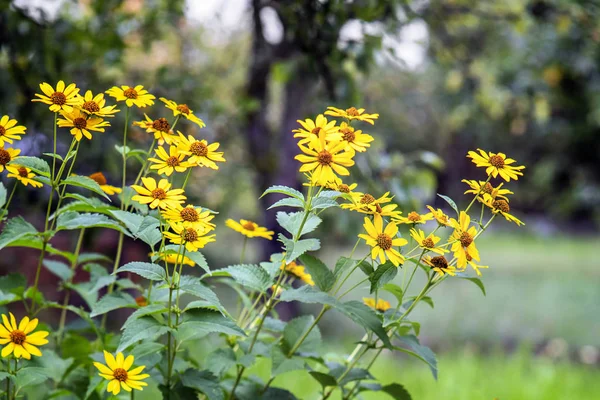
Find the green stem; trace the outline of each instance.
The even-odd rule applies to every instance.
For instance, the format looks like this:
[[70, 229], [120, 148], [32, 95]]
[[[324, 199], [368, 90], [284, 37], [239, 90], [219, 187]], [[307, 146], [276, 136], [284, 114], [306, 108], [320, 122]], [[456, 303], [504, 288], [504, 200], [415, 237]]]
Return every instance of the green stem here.
[[467, 207], [464, 212], [467, 213], [476, 200], [483, 190], [485, 186], [491, 179], [491, 174], [482, 186], [481, 186], [479, 191], [474, 197]]
[[338, 300], [342, 298], [352, 291], [353, 290], [364, 283], [369, 280], [368, 276], [367, 278], [365, 278], [354, 285], [349, 289], [339, 296], [337, 298]]
[[330, 307], [326, 305], [324, 305], [321, 310], [320, 312], [311, 325], [295, 344], [292, 348], [288, 353], [287, 357], [290, 358], [298, 349], [302, 344], [304, 341], [308, 336], [312, 330], [318, 323], [323, 316]]
[[342, 288], [344, 284], [349, 278], [356, 269], [359, 268], [360, 264], [368, 257], [369, 253], [366, 255], [358, 262], [356, 264], [341, 282], [340, 284], [334, 292], [334, 295], [338, 293], [341, 288]]
[[[76, 143], [75, 153], [72, 160], [67, 173], [67, 177], [71, 175], [73, 168], [75, 162], [77, 157], [80, 145], [80, 141]], [[64, 195], [66, 191], [67, 185], [64, 185], [61, 192], [60, 191], [59, 196], [56, 208], [57, 212], [59, 210], [63, 200], [64, 200]], [[50, 225], [50, 229], [54, 229], [57, 220], [56, 215], [55, 215]]]
[[157, 141], [156, 138], [154, 138], [150, 147], [148, 151], [148, 155], [134, 182], [134, 185], [137, 185], [142, 177], [144, 177], [147, 171], [149, 164], [148, 158], [150, 158], [155, 147]]
[[240, 264], [242, 264], [244, 259], [247, 243], [247, 239], [248, 239], [245, 235], [244, 237], [243, 246], [241, 251], [240, 260]]
[[[118, 241], [117, 251], [114, 262], [112, 272], [113, 276], [115, 274], [119, 266], [123, 248], [124, 237], [124, 233], [120, 231]], [[108, 313], [104, 313], [101, 323], [101, 330], [105, 329]], [[111, 294], [114, 290], [115, 284], [116, 284], [114, 280], [107, 288], [107, 294]]]
[[8, 199], [0, 214], [1, 215], [3, 216], [6, 213], [4, 212], [8, 213], [8, 209], [12, 199], [15, 193], [18, 184], [19, 183], [15, 181], [15, 182], [12, 189]]
[[186, 187], [188, 182], [191, 175], [192, 169], [192, 167], [189, 168], [184, 181], [182, 186], [182, 190], [183, 189], [185, 190]]
[[[127, 145], [127, 134], [129, 122], [130, 111], [130, 107], [127, 107], [126, 112], [125, 123], [123, 137], [122, 160], [122, 169], [123, 173], [122, 180], [122, 193], [124, 193], [126, 185], [126, 181], [127, 173], [126, 175], [127, 163], [127, 155], [125, 149]], [[121, 203], [121, 210], [123, 210], [125, 205], [123, 201]]]

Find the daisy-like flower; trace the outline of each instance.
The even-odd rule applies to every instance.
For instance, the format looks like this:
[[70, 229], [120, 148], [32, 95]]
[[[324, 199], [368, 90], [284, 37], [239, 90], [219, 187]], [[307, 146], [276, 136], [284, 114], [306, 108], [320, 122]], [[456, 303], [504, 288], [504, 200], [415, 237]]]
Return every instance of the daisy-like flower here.
[[164, 236], [169, 239], [172, 244], [183, 244], [188, 252], [195, 252], [202, 248], [207, 244], [215, 241], [216, 234], [207, 235], [203, 229], [190, 226], [186, 226], [182, 223], [176, 223], [170, 222], [169, 224], [174, 232], [163, 232]]
[[217, 170], [218, 168], [217, 162], [225, 162], [223, 155], [225, 153], [216, 151], [219, 147], [221, 145], [217, 142], [209, 144], [206, 140], [197, 140], [192, 136], [190, 135], [186, 138], [182, 133], [178, 131], [179, 137], [178, 150], [184, 154], [189, 156], [187, 163], [194, 166], [202, 166]]
[[171, 208], [175, 208], [180, 204], [184, 202], [186, 198], [182, 189], [174, 189], [170, 190], [171, 186], [167, 179], [162, 179], [157, 183], [154, 178], [146, 177], [141, 179], [144, 186], [134, 185], [131, 186], [138, 194], [132, 197], [132, 200], [137, 201], [142, 204], [148, 204], [150, 208], [154, 209], [158, 207], [162, 209]]
[[162, 212], [163, 217], [169, 222], [182, 223], [186, 226], [190, 226], [201, 229], [205, 232], [207, 232], [215, 229], [215, 224], [210, 222], [215, 216], [208, 210], [204, 210], [200, 207], [195, 207], [192, 205], [188, 205], [184, 207], [178, 204], [176, 207], [170, 208]]
[[301, 128], [293, 130], [294, 138], [302, 138], [298, 143], [300, 145], [308, 144], [312, 149], [322, 135], [326, 141], [338, 141], [342, 140], [342, 135], [336, 126], [336, 120], [327, 122], [327, 118], [321, 114], [316, 117], [315, 121], [308, 119], [304, 120], [306, 121], [296, 120], [301, 126]]
[[101, 172], [97, 172], [90, 175], [88, 177], [95, 181], [106, 194], [111, 195], [118, 194], [122, 192], [122, 189], [114, 186], [108, 185], [107, 180], [103, 173]]
[[353, 158], [355, 154], [354, 150], [346, 151], [344, 142], [325, 142], [325, 133], [321, 133], [320, 139], [312, 144], [315, 146], [311, 148], [298, 144], [299, 148], [304, 154], [298, 155], [294, 158], [304, 164], [299, 169], [300, 172], [311, 172], [311, 181], [316, 185], [325, 186], [329, 183], [339, 179], [336, 174], [347, 176], [351, 173], [345, 168], [354, 165]]
[[228, 219], [225, 223], [227, 227], [228, 227], [236, 231], [249, 238], [259, 237], [267, 239], [272, 240], [274, 232], [267, 230], [267, 228], [259, 226], [259, 225], [252, 221], [242, 219], [238, 222], [232, 219]]
[[20, 149], [6, 148], [0, 148], [0, 172], [3, 172], [7, 164], [20, 154]]
[[448, 241], [453, 242], [451, 250], [456, 258], [458, 268], [463, 269], [467, 266], [467, 254], [477, 261], [480, 261], [479, 253], [474, 241], [477, 232], [476, 228], [470, 225], [470, 216], [463, 211], [460, 211], [459, 220], [451, 219], [451, 226], [455, 229]]
[[77, 141], [81, 140], [83, 136], [90, 140], [92, 139], [92, 135], [91, 131], [101, 132], [105, 131], [104, 127], [111, 126], [109, 122], [95, 116], [89, 116], [78, 108], [74, 108], [71, 112], [62, 111], [61, 114], [63, 118], [59, 118], [57, 123], [59, 127], [73, 128], [69, 132], [74, 136]]
[[131, 107], [134, 105], [140, 108], [143, 108], [147, 106], [152, 106], [154, 103], [155, 96], [151, 94], [140, 85], [133, 87], [123, 85], [120, 87], [115, 86], [104, 92], [113, 97], [114, 97], [116, 101], [125, 101], [127, 107]]
[[485, 194], [489, 195], [494, 199], [503, 199], [508, 201], [507, 195], [513, 194], [513, 192], [507, 189], [501, 189], [504, 183], [500, 183], [496, 188], [490, 182], [471, 180], [461, 180], [472, 188], [464, 192], [464, 194], [473, 194], [477, 196], [480, 202]]
[[524, 166], [513, 166], [516, 160], [509, 158], [508, 159], [504, 153], [497, 153], [487, 152], [477, 148], [478, 153], [474, 151], [469, 151], [467, 157], [472, 159], [472, 162], [478, 167], [485, 167], [487, 175], [496, 178], [499, 174], [504, 181], [518, 180], [518, 177], [524, 174], [520, 171], [526, 168]]
[[450, 224], [450, 220], [448, 216], [440, 209], [434, 209], [432, 206], [428, 205], [426, 206], [430, 211], [430, 212], [433, 217], [438, 223], [441, 226], [447, 226]]
[[134, 356], [130, 355], [125, 358], [122, 352], [117, 353], [116, 358], [110, 353], [104, 350], [105, 365], [99, 362], [93, 362], [94, 366], [100, 371], [99, 375], [109, 381], [107, 391], [115, 395], [119, 393], [121, 388], [129, 393], [134, 389], [141, 391], [148, 384], [142, 381], [150, 376], [149, 375], [140, 373], [144, 370], [145, 366], [140, 366], [131, 370], [134, 362]]
[[106, 101], [103, 93], [99, 93], [94, 96], [91, 90], [87, 90], [83, 98], [84, 102], [80, 105], [83, 112], [89, 115], [94, 115], [100, 117], [114, 117], [116, 113], [120, 112], [120, 110], [116, 109], [116, 105], [106, 106]]
[[191, 267], [195, 267], [195, 262], [188, 257], [181, 254], [170, 252], [163, 252], [161, 253], [151, 253], [150, 256], [152, 257], [156, 257], [161, 260], [169, 264], [177, 264], [182, 263]]
[[156, 120], [152, 120], [147, 114], [144, 114], [146, 120], [142, 121], [137, 121], [133, 122], [133, 126], [138, 126], [146, 130], [146, 132], [154, 134], [154, 138], [158, 141], [159, 145], [166, 143], [171, 144], [175, 142], [177, 138], [171, 130], [171, 126], [165, 118], [160, 118]]
[[64, 81], [60, 80], [57, 84], [55, 90], [52, 86], [45, 82], [40, 84], [39, 86], [44, 95], [35, 93], [35, 96], [39, 98], [31, 100], [34, 102], [42, 102], [45, 104], [50, 105], [49, 109], [53, 112], [58, 112], [63, 111], [72, 113], [73, 107], [81, 106], [83, 102], [83, 98], [79, 94], [79, 90], [74, 82], [66, 86]]
[[14, 354], [15, 358], [24, 358], [30, 361], [31, 355], [42, 356], [41, 351], [35, 346], [41, 346], [48, 343], [47, 337], [50, 332], [40, 331], [32, 333], [38, 325], [38, 318], [30, 320], [29, 317], [24, 317], [18, 325], [13, 314], [9, 312], [10, 320], [6, 315], [2, 314], [2, 320], [3, 324], [0, 324], [0, 345], [4, 346], [1, 352], [1, 356], [4, 357]]
[[387, 192], [378, 198], [376, 198], [372, 195], [368, 193], [353, 192], [349, 194], [350, 199], [350, 203], [344, 203], [339, 206], [342, 208], [347, 209], [363, 213], [370, 214], [374, 214], [377, 210], [381, 211], [381, 205], [392, 202], [392, 197], [389, 197], [389, 192]]
[[369, 307], [381, 312], [384, 312], [391, 308], [391, 306], [389, 302], [385, 300], [379, 298], [376, 302], [374, 298], [363, 298], [363, 301], [365, 305], [369, 306]]
[[364, 108], [359, 108], [351, 107], [345, 110], [333, 107], [328, 107], [328, 110], [324, 113], [331, 116], [345, 118], [348, 120], [358, 120], [366, 122], [374, 126], [374, 120], [378, 119], [379, 114], [366, 114]]
[[9, 173], [7, 175], [8, 178], [15, 178], [19, 181], [25, 186], [30, 185], [33, 187], [42, 187], [43, 185], [42, 183], [33, 179], [37, 176], [32, 172], [30, 168], [25, 167], [12, 164], [13, 165], [7, 165], [6, 168]]
[[174, 116], [183, 115], [187, 119], [197, 124], [201, 128], [205, 127], [206, 125], [203, 120], [197, 117], [191, 109], [185, 104], [178, 104], [161, 96], [160, 100], [165, 104], [166, 108], [172, 110]]
[[414, 229], [414, 228], [410, 230], [411, 236], [417, 243], [421, 248], [425, 250], [434, 252], [442, 255], [448, 251], [440, 247], [436, 247], [437, 243], [440, 241], [440, 237], [436, 236], [432, 233], [431, 233], [426, 237], [423, 231], [419, 229]]
[[467, 255], [466, 256], [468, 265], [470, 265], [474, 270], [478, 276], [481, 276], [482, 275], [480, 269], [486, 269], [490, 267], [488, 266], [479, 265], [474, 262], [472, 257], [467, 253]]
[[351, 147], [353, 149], [358, 152], [365, 152], [368, 147], [370, 147], [370, 143], [375, 139], [371, 135], [365, 134], [360, 130], [356, 130], [345, 122], [343, 122], [338, 129], [342, 136], [342, 140], [346, 143], [347, 147]]
[[456, 276], [456, 268], [448, 263], [447, 259], [442, 255], [433, 257], [425, 256], [423, 258], [424, 263], [430, 266], [433, 271], [437, 272], [439, 276], [443, 276], [446, 273], [452, 276]]
[[433, 214], [431, 213], [424, 214], [420, 214], [412, 210], [406, 217], [401, 217], [394, 220], [396, 223], [403, 224], [424, 224], [428, 221], [433, 220]]
[[325, 186], [329, 189], [337, 191], [343, 194], [350, 194], [357, 186], [357, 184], [355, 183], [348, 185], [349, 184], [344, 184], [341, 179], [337, 178], [334, 182], [330, 182]]
[[485, 193], [483, 199], [483, 204], [490, 208], [493, 213], [502, 215], [508, 222], [513, 222], [519, 226], [524, 225], [524, 223], [510, 213], [510, 207], [508, 201], [504, 199], [498, 198], [494, 199], [490, 194]]
[[373, 223], [367, 216], [364, 220], [364, 228], [368, 234], [359, 234], [358, 237], [364, 239], [368, 245], [372, 247], [371, 254], [372, 259], [376, 259], [379, 257], [381, 263], [384, 263], [388, 258], [396, 267], [404, 263], [404, 258], [394, 247], [406, 245], [408, 243], [405, 239], [396, 237], [398, 230], [396, 223], [390, 222], [384, 229], [383, 220], [380, 215], [376, 214], [373, 217]]
[[0, 120], [0, 146], [4, 146], [5, 143], [13, 144], [13, 140], [21, 140], [20, 135], [24, 135], [27, 127], [23, 126], [17, 125], [17, 119], [10, 119], [8, 115], [4, 115]]
[[[294, 261], [285, 266], [285, 271], [310, 286], [314, 286], [315, 284], [314, 280], [313, 280], [312, 276], [305, 271], [305, 267], [297, 264]], [[282, 265], [279, 269], [283, 269]]]
[[183, 172], [187, 170], [190, 166], [187, 162], [183, 162], [186, 155], [178, 150], [177, 146], [171, 145], [169, 148], [169, 153], [167, 153], [163, 146], [159, 146], [156, 150], [156, 154], [159, 158], [150, 158], [148, 159], [152, 164], [149, 169], [155, 169], [159, 175], [165, 174], [167, 176], [172, 175], [174, 171]]

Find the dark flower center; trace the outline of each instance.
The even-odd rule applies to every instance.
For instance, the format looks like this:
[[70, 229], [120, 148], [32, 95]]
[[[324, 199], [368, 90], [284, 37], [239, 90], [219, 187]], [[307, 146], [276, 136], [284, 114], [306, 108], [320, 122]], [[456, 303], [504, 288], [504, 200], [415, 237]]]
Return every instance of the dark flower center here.
[[91, 113], [95, 113], [101, 110], [98, 104], [94, 101], [86, 101], [82, 106], [83, 109]]
[[107, 183], [106, 177], [101, 172], [97, 172], [92, 174], [88, 177], [90, 178], [100, 185], [106, 185]]
[[332, 154], [325, 150], [323, 150], [319, 152], [317, 156], [317, 160], [321, 165], [325, 166], [329, 166], [332, 162], [333, 158]]
[[349, 193], [350, 191], [349, 186], [345, 184], [340, 184], [337, 189], [338, 189], [339, 192], [344, 193]]
[[355, 140], [356, 136], [353, 129], [349, 128], [343, 128], [339, 130], [343, 135], [343, 140], [350, 142], [352, 142]]
[[388, 250], [392, 248], [392, 238], [386, 234], [384, 233], [379, 233], [376, 240], [379, 247], [384, 250]]
[[253, 231], [255, 230], [255, 226], [254, 225], [251, 221], [247, 221], [246, 223], [242, 224], [242, 227], [247, 230], [249, 231]]
[[508, 213], [510, 210], [510, 208], [508, 202], [502, 199], [498, 199], [493, 202], [492, 205], [494, 209], [499, 210], [504, 213]]
[[182, 236], [185, 242], [193, 242], [197, 240], [198, 238], [198, 234], [196, 230], [192, 228], [187, 228], [182, 232]]
[[423, 240], [421, 244], [422, 244], [423, 247], [430, 248], [434, 248], [435, 246], [434, 242], [433, 242], [432, 238], [427, 238]]
[[434, 267], [442, 269], [447, 269], [448, 267], [448, 263], [445, 257], [443, 256], [436, 256], [431, 259], [430, 262]]
[[473, 239], [471, 235], [467, 232], [463, 232], [460, 237], [459, 240], [462, 246], [466, 248], [467, 247], [473, 243]]
[[123, 94], [126, 98], [131, 99], [136, 99], [138, 98], [138, 94], [136, 90], [132, 88], [127, 88], [129, 89], [124, 90]]
[[407, 219], [413, 223], [418, 222], [421, 220], [421, 217], [417, 212], [413, 211], [407, 215]]
[[191, 113], [191, 111], [187, 105], [185, 104], [181, 104], [177, 106], [176, 109], [182, 113], [187, 115]]
[[196, 210], [192, 207], [185, 207], [180, 211], [180, 215], [183, 220], [189, 222], [196, 222], [199, 220], [199, 216]]
[[370, 204], [374, 202], [375, 202], [375, 198], [371, 195], [367, 193], [365, 194], [364, 194], [360, 200], [360, 203], [363, 204]]
[[55, 92], [50, 96], [52, 103], [60, 106], [64, 105], [66, 102], [66, 97], [64, 93], [60, 92]]
[[81, 129], [85, 129], [87, 125], [87, 122], [85, 118], [80, 117], [73, 119], [73, 123], [74, 127], [81, 130]]
[[[9, 152], [4, 149], [0, 149], [0, 163], [1, 165], [5, 165], [11, 161], [11, 157]], [[1, 133], [1, 128], [0, 131]]]
[[168, 166], [172, 167], [179, 166], [180, 162], [178, 157], [172, 156], [168, 158], [167, 158], [165, 162]]
[[350, 116], [354, 116], [352, 117], [358, 116], [360, 115], [358, 111], [355, 107], [351, 107], [347, 109], [346, 108], [346, 113]]
[[206, 157], [208, 153], [208, 149], [207, 145], [200, 141], [199, 141], [192, 143], [190, 146], [190, 151], [191, 151], [193, 155], [201, 157]]
[[154, 121], [153, 121], [152, 125], [153, 129], [154, 129], [161, 132], [166, 132], [168, 133], [170, 129], [170, 125], [166, 119], [164, 118], [160, 118]]
[[493, 166], [497, 168], [501, 168], [504, 167], [504, 158], [498, 155], [494, 155], [489, 158], [489, 163]]
[[2, 136], [6, 133], [6, 129], [2, 126], [0, 124], [0, 136]]
[[28, 176], [28, 170], [24, 167], [19, 167], [18, 170], [19, 176], [25, 178], [29, 177]]
[[484, 193], [490, 194], [491, 195], [493, 191], [493, 186], [488, 182], [481, 188], [481, 192]]
[[312, 129], [311, 133], [317, 136], [318, 136], [320, 132], [323, 129], [320, 127], [314, 127], [316, 128]]
[[10, 334], [10, 338], [11, 342], [17, 345], [21, 345], [25, 342], [27, 337], [25, 333], [19, 330], [13, 330]]
[[123, 382], [127, 381], [128, 377], [128, 374], [126, 370], [122, 368], [117, 368], [113, 371], [113, 375], [115, 379], [121, 382]]
[[151, 193], [153, 198], [156, 199], [162, 200], [166, 199], [167, 196], [166, 191], [160, 188], [157, 188], [153, 190], [152, 191]]

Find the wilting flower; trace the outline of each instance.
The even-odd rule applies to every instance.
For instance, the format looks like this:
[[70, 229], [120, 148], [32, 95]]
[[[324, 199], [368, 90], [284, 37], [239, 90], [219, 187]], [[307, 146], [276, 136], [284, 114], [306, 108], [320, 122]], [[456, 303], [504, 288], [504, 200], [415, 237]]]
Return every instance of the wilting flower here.
[[106, 91], [107, 94], [115, 98], [116, 101], [125, 101], [127, 107], [131, 107], [134, 105], [140, 108], [143, 108], [147, 106], [152, 106], [154, 103], [155, 96], [149, 93], [142, 85], [138, 85], [133, 87], [123, 85], [120, 87], [115, 86]]
[[146, 129], [146, 132], [154, 134], [154, 137], [158, 142], [161, 145], [165, 143], [170, 144], [174, 143], [177, 139], [175, 135], [172, 133], [170, 124], [168, 122], [165, 118], [160, 118], [156, 120], [152, 120], [147, 114], [144, 114], [146, 120], [142, 121], [137, 121], [133, 123], [134, 126], [138, 126]]
[[440, 226], [448, 226], [450, 222], [448, 216], [440, 209], [434, 209], [432, 206], [428, 205], [426, 207], [430, 210], [431, 214], [436, 221], [437, 221]]
[[89, 115], [94, 115], [100, 117], [114, 117], [116, 113], [120, 112], [120, 110], [116, 109], [116, 105], [106, 106], [105, 107], [106, 101], [103, 93], [99, 93], [94, 96], [91, 90], [87, 90], [83, 98], [83, 104], [81, 104], [81, 110]]
[[378, 311], [383, 312], [384, 312], [391, 308], [391, 306], [389, 302], [380, 298], [376, 302], [374, 298], [363, 298], [363, 300], [364, 304]]
[[182, 254], [178, 254], [173, 252], [164, 252], [160, 253], [151, 253], [150, 255], [164, 261], [169, 264], [178, 264], [182, 263], [191, 267], [195, 267], [195, 262], [188, 257]]
[[381, 263], [385, 262], [387, 257], [396, 267], [404, 263], [404, 257], [393, 247], [398, 246], [403, 246], [408, 243], [405, 239], [396, 237], [398, 230], [396, 223], [390, 222], [384, 229], [383, 222], [383, 218], [376, 213], [373, 217], [373, 222], [366, 216], [364, 220], [364, 228], [368, 234], [359, 234], [358, 237], [364, 239], [369, 246], [372, 247], [371, 254], [372, 259], [376, 259], [379, 257]]
[[472, 257], [467, 253], [466, 257], [468, 265], [470, 265], [475, 271], [478, 276], [480, 276], [482, 275], [480, 271], [480, 269], [485, 269], [489, 268], [489, 266], [485, 266], [479, 265], [474, 262]]
[[494, 199], [498, 198], [508, 201], [508, 198], [504, 195], [513, 194], [513, 192], [507, 189], [501, 189], [504, 183], [500, 183], [496, 188], [490, 182], [471, 180], [462, 180], [462, 182], [466, 183], [471, 189], [464, 192], [464, 194], [473, 194], [477, 196], [480, 202], [485, 194], [490, 195]]
[[342, 136], [341, 140], [346, 143], [347, 147], [349, 147], [358, 152], [365, 152], [368, 147], [370, 147], [370, 143], [375, 139], [371, 135], [365, 134], [360, 130], [356, 130], [345, 122], [343, 122], [339, 128], [338, 127], [339, 131]]
[[187, 119], [197, 124], [201, 128], [205, 127], [206, 125], [203, 120], [197, 117], [191, 109], [185, 104], [178, 104], [161, 96], [160, 100], [165, 103], [165, 106], [169, 109], [173, 111], [173, 115], [176, 116], [183, 115]]
[[309, 147], [314, 148], [317, 141], [318, 143], [320, 136], [324, 137], [326, 141], [338, 141], [342, 140], [342, 135], [336, 126], [336, 121], [334, 120], [328, 122], [326, 117], [320, 114], [314, 121], [311, 119], [306, 119], [305, 121], [297, 120], [297, 122], [303, 127], [298, 129], [293, 130], [294, 138], [300, 138], [299, 145], [308, 144]]
[[236, 231], [249, 238], [259, 237], [271, 240], [273, 236], [274, 232], [267, 230], [267, 228], [259, 226], [259, 225], [252, 221], [241, 219], [240, 222], [235, 221], [232, 219], [228, 219], [225, 223], [227, 227], [228, 227]]
[[525, 166], [512, 166], [516, 162], [514, 159], [508, 158], [502, 153], [498, 153], [486, 152], [478, 148], [479, 155], [476, 151], [469, 151], [467, 157], [472, 159], [472, 162], [476, 164], [477, 167], [485, 167], [487, 175], [496, 178], [499, 174], [505, 181], [518, 180], [518, 177], [523, 175], [521, 170], [525, 169]]
[[451, 219], [451, 226], [455, 229], [449, 239], [449, 242], [453, 242], [451, 250], [456, 258], [458, 268], [463, 269], [467, 266], [467, 255], [478, 261], [480, 260], [479, 253], [474, 241], [477, 234], [476, 228], [470, 225], [470, 216], [463, 211], [460, 211], [459, 220]]
[[430, 266], [432, 270], [436, 272], [441, 276], [442, 276], [446, 273], [452, 276], [456, 275], [456, 267], [449, 265], [447, 259], [442, 255], [434, 257], [424, 256], [423, 259], [424, 263]]
[[175, 171], [180, 172], [186, 171], [190, 166], [187, 162], [182, 162], [186, 155], [178, 150], [177, 146], [171, 145], [169, 148], [169, 153], [167, 153], [163, 146], [159, 146], [156, 150], [156, 154], [158, 158], [150, 158], [148, 159], [152, 164], [149, 169], [155, 169], [159, 175], [162, 174], [169, 176]]
[[337, 117], [345, 118], [349, 120], [358, 120], [366, 122], [374, 126], [374, 120], [379, 118], [379, 114], [366, 114], [364, 108], [359, 108], [351, 107], [345, 110], [333, 107], [328, 107], [328, 111], [325, 112], [326, 115]]
[[182, 189], [174, 189], [170, 190], [171, 186], [167, 179], [162, 179], [157, 183], [154, 178], [147, 177], [145, 178], [141, 178], [144, 186], [134, 185], [131, 186], [138, 194], [132, 197], [132, 200], [140, 202], [142, 204], [149, 204], [149, 207], [153, 209], [158, 207], [162, 209], [170, 208], [174, 208], [179, 204], [184, 202], [186, 198]]
[[7, 175], [8, 178], [15, 178], [19, 181], [25, 186], [30, 185], [34, 187], [42, 187], [43, 185], [42, 183], [33, 179], [37, 176], [32, 172], [30, 168], [25, 167], [12, 164], [5, 167], [9, 173]]
[[48, 108], [53, 112], [65, 111], [66, 112], [71, 112], [75, 106], [81, 106], [83, 102], [83, 98], [78, 94], [80, 89], [76, 87], [75, 82], [65, 87], [64, 81], [60, 80], [57, 84], [55, 90], [52, 86], [45, 82], [40, 84], [39, 87], [44, 94], [34, 94], [39, 98], [31, 100], [34, 102], [42, 102], [51, 106]]
[[443, 254], [448, 251], [440, 247], [436, 247], [437, 243], [440, 241], [440, 237], [436, 236], [431, 232], [426, 238], [423, 231], [419, 229], [414, 229], [414, 228], [410, 230], [411, 236], [421, 248], [427, 251], [431, 251], [439, 254]]
[[186, 226], [191, 226], [207, 232], [215, 229], [215, 224], [210, 222], [215, 216], [208, 210], [204, 210], [200, 207], [195, 207], [192, 205], [188, 205], [184, 207], [179, 204], [176, 207], [170, 208], [162, 212], [163, 217], [170, 222], [182, 223]]
[[10, 119], [8, 115], [4, 115], [0, 120], [0, 146], [4, 146], [5, 143], [13, 144], [13, 140], [19, 140], [22, 138], [18, 135], [24, 135], [27, 127], [23, 126], [17, 125], [17, 119]]
[[20, 154], [20, 149], [8, 148], [0, 148], [0, 172], [4, 172], [5, 166], [17, 156]]
[[187, 251], [194, 252], [202, 248], [207, 244], [215, 241], [216, 234], [206, 235], [206, 233], [203, 229], [190, 226], [186, 226], [182, 223], [177, 223], [169, 222], [169, 224], [174, 231], [175, 232], [163, 232], [164, 236], [170, 240], [174, 244], [183, 244]]
[[[295, 262], [291, 262], [285, 266], [285, 271], [289, 273], [298, 279], [311, 286], [315, 285], [314, 281], [309, 273], [305, 272], [305, 267], [297, 264]], [[279, 268], [283, 270], [283, 265]]]
[[1, 357], [7, 357], [12, 353], [17, 358], [31, 359], [31, 355], [42, 356], [41, 351], [35, 346], [41, 346], [48, 343], [47, 337], [50, 332], [40, 331], [32, 333], [39, 323], [37, 318], [31, 320], [26, 315], [18, 325], [13, 314], [9, 312], [10, 322], [6, 315], [2, 314], [2, 318], [3, 324], [0, 324], [0, 345], [4, 346], [1, 352]]
[[434, 218], [432, 213], [422, 214], [412, 211], [406, 217], [402, 217], [395, 219], [395, 223], [406, 224], [423, 224], [433, 219]]
[[103, 173], [101, 172], [97, 172], [90, 175], [88, 177], [95, 181], [106, 194], [111, 195], [118, 194], [122, 192], [122, 189], [117, 187], [113, 186], [107, 184], [107, 180]]
[[508, 222], [513, 222], [519, 226], [525, 224], [510, 213], [510, 207], [508, 201], [504, 199], [498, 198], [495, 199], [490, 195], [486, 193], [483, 198], [483, 202], [486, 206], [490, 208], [493, 213], [502, 215]]
[[350, 174], [346, 167], [354, 166], [353, 158], [355, 154], [353, 150], [349, 151], [345, 150], [345, 144], [342, 142], [333, 142], [327, 143], [324, 138], [324, 134], [321, 134], [321, 139], [313, 143], [315, 147], [309, 148], [299, 144], [300, 149], [304, 154], [296, 155], [295, 159], [303, 163], [299, 170], [301, 172], [311, 172], [311, 180], [315, 185], [326, 186], [329, 182], [334, 182], [338, 178], [336, 174], [346, 176]]
[[109, 381], [107, 391], [115, 395], [119, 393], [121, 388], [129, 393], [134, 389], [141, 391], [146, 384], [143, 380], [150, 376], [147, 374], [140, 374], [146, 366], [140, 366], [131, 370], [134, 362], [134, 355], [129, 355], [126, 359], [121, 352], [116, 354], [116, 358], [110, 353], [104, 351], [106, 365], [98, 362], [93, 363], [96, 368], [100, 371], [99, 375]]
[[71, 112], [62, 111], [61, 114], [63, 118], [58, 119], [57, 123], [59, 127], [73, 128], [69, 132], [74, 136], [77, 141], [81, 140], [83, 136], [91, 140], [92, 136], [91, 131], [102, 132], [106, 130], [103, 128], [110, 125], [109, 121], [105, 121], [101, 118], [93, 116], [89, 116], [78, 108], [74, 108]]
[[218, 168], [216, 162], [224, 162], [226, 161], [223, 156], [224, 153], [215, 151], [219, 148], [220, 144], [217, 142], [209, 144], [206, 140], [198, 140], [189, 134], [187, 138], [180, 132], [178, 132], [179, 138], [178, 148], [180, 152], [189, 156], [187, 161], [190, 165], [197, 166], [202, 166], [217, 170]]

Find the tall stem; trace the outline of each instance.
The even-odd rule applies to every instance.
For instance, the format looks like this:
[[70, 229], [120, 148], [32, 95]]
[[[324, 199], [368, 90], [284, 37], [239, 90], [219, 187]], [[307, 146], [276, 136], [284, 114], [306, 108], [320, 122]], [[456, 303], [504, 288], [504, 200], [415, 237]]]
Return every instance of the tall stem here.
[[[122, 170], [123, 174], [122, 179], [122, 193], [124, 193], [126, 185], [126, 180], [127, 158], [127, 154], [125, 150], [127, 145], [127, 134], [129, 122], [130, 111], [130, 107], [127, 107], [126, 112], [125, 123], [123, 135], [122, 161]], [[124, 208], [124, 203], [122, 200], [121, 205], [121, 210], [125, 209]]]
[[4, 212], [8, 213], [8, 209], [12, 199], [15, 193], [18, 184], [15, 180], [15, 182], [12, 189], [8, 199], [2, 210], [2, 211], [0, 214], [0, 216], [2, 216], [6, 213]]

